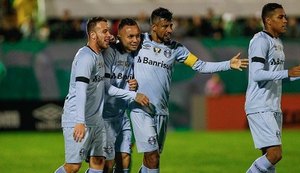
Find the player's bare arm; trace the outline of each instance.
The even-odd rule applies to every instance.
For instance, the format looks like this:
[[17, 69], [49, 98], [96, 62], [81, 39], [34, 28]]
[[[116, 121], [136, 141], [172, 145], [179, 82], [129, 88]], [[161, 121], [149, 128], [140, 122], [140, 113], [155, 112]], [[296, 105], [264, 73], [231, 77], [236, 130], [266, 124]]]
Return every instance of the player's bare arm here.
[[230, 61], [230, 66], [232, 69], [236, 69], [242, 71], [242, 69], [247, 68], [249, 63], [248, 60], [249, 59], [241, 59], [240, 57], [240, 53], [239, 53], [233, 57]]
[[300, 65], [293, 67], [288, 70], [288, 76], [291, 77], [299, 77], [300, 75]]
[[85, 135], [85, 125], [81, 123], [79, 123], [75, 125], [74, 130], [73, 136], [75, 141], [77, 142], [81, 142], [83, 139]]
[[138, 87], [138, 84], [136, 79], [131, 79], [127, 81], [129, 85], [129, 90], [132, 91], [136, 91]]

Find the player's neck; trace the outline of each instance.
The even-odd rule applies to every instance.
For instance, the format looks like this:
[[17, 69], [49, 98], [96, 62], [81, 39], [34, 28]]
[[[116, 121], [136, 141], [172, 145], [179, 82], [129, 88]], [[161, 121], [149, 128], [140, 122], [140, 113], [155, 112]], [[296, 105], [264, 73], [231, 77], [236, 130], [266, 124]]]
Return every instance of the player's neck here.
[[268, 29], [266, 29], [263, 31], [267, 33], [274, 38], [277, 38], [281, 35], [279, 33], [272, 31], [274, 30]]
[[101, 48], [98, 47], [97, 44], [94, 44], [90, 42], [88, 42], [87, 45], [91, 50], [97, 54], [99, 54], [101, 52]]
[[150, 36], [149, 34], [150, 39], [153, 41], [157, 43], [164, 44], [164, 42], [158, 38], [156, 34], [153, 32], [152, 31]]

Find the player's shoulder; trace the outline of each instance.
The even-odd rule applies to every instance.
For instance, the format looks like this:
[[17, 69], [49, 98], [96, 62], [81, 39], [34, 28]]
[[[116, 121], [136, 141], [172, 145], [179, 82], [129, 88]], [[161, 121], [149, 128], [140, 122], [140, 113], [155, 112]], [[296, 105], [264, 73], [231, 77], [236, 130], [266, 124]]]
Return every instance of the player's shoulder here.
[[116, 54], [116, 52], [120, 52], [121, 50], [120, 44], [116, 43], [112, 44], [108, 47], [109, 48], [104, 49], [102, 53], [104, 57], [108, 58], [106, 57], [108, 56], [115, 56]]
[[271, 38], [272, 40], [272, 36], [268, 33], [263, 31], [256, 33], [252, 39], [252, 42], [256, 42], [257, 44], [257, 42], [266, 43], [270, 41]]
[[170, 49], [174, 49], [183, 48], [184, 46], [184, 45], [177, 41], [173, 40], [171, 40], [167, 45]]
[[90, 47], [86, 45], [86, 46], [81, 47], [78, 51], [77, 54], [80, 54], [81, 56], [88, 55], [89, 56], [93, 54], [97, 54], [94, 50], [93, 51], [91, 47], [90, 49]]
[[114, 52], [116, 48], [115, 44], [111, 44], [108, 48], [104, 49], [102, 53], [105, 54], [109, 53]]
[[85, 46], [81, 47], [78, 51], [77, 50], [76, 57], [80, 58], [79, 57], [87, 56], [91, 54], [91, 50], [87, 47], [89, 46]]
[[79, 49], [75, 57], [75, 59], [82, 61], [95, 61], [96, 58], [98, 54], [92, 50], [89, 46], [83, 46], [83, 47]]

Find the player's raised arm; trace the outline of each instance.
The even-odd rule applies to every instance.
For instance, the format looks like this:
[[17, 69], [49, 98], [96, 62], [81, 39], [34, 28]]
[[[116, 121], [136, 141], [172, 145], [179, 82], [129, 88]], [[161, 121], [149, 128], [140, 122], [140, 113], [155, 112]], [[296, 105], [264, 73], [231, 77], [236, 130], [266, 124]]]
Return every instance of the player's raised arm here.
[[240, 55], [242, 54], [239, 53], [233, 57], [230, 61], [230, 66], [232, 69], [236, 69], [242, 71], [242, 69], [243, 69], [247, 68], [249, 63], [248, 60], [249, 59], [241, 59]]
[[192, 67], [193, 69], [201, 73], [212, 73], [222, 71], [226, 71], [232, 69], [236, 69], [242, 71], [243, 68], [247, 68], [248, 66], [248, 59], [241, 59], [240, 56], [240, 52], [231, 59], [227, 61], [213, 62], [206, 62], [201, 60], [191, 53], [190, 52], [183, 62], [185, 64], [188, 66]]

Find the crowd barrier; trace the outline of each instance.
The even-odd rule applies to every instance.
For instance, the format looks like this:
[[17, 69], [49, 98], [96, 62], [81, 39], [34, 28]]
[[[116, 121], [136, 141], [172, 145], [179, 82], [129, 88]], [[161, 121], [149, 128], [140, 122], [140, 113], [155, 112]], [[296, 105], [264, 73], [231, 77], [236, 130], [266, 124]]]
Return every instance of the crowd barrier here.
[[[25, 40], [17, 43], [4, 43], [0, 45], [0, 60], [4, 65], [6, 69], [6, 74], [0, 82], [0, 129], [16, 129], [39, 130], [56, 129], [61, 125], [53, 122], [60, 122], [59, 118], [55, 118], [51, 114], [47, 114], [51, 120], [50, 125], [38, 125], [34, 124], [41, 121], [33, 112], [44, 105], [48, 108], [50, 103], [50, 108], [61, 109], [63, 100], [68, 91], [71, 64], [77, 50], [85, 44], [84, 40], [57, 42], [42, 42]], [[245, 93], [247, 85], [247, 70], [241, 71], [234, 71], [220, 72], [219, 74], [225, 85], [225, 91], [227, 95], [219, 98], [204, 98], [204, 85], [211, 74], [199, 74], [180, 63], [176, 63], [171, 87], [170, 104], [170, 126], [177, 128], [207, 130], [230, 129], [245, 129], [247, 125], [243, 118], [243, 102], [242, 97]], [[214, 39], [193, 40], [187, 47], [192, 50], [198, 51], [208, 57], [213, 61], [227, 60], [240, 50], [245, 58], [249, 38], [231, 38], [233, 39], [213, 40]], [[286, 66], [290, 66], [300, 63], [298, 56], [300, 53], [299, 42], [285, 42], [285, 48], [287, 56]], [[285, 114], [285, 127], [298, 127], [295, 122], [299, 122], [299, 111], [297, 114], [297, 108], [286, 108], [283, 106]], [[300, 89], [300, 80], [283, 85], [284, 99], [290, 94], [294, 94], [299, 97]], [[239, 104], [239, 109], [231, 108], [230, 103], [232, 101]], [[220, 119], [223, 121], [217, 121], [220, 109], [226, 119]], [[300, 105], [299, 100], [295, 99], [291, 105]], [[228, 124], [235, 124], [231, 128], [227, 127]], [[197, 109], [191, 108], [191, 105], [195, 105]], [[229, 104], [223, 107], [222, 104]]]
[[[207, 97], [201, 98], [201, 96], [194, 96], [194, 102], [192, 106], [194, 111], [192, 117], [198, 122], [193, 124], [193, 128], [197, 130], [206, 130], [210, 131], [227, 130], [243, 130], [248, 129], [248, 125], [246, 115], [244, 108], [245, 100], [245, 95], [226, 95], [215, 97]], [[300, 129], [300, 94], [284, 94], [282, 97], [282, 104], [281, 106], [283, 114], [283, 128], [295, 128]], [[203, 110], [198, 109], [200, 105], [206, 105], [201, 107]]]

